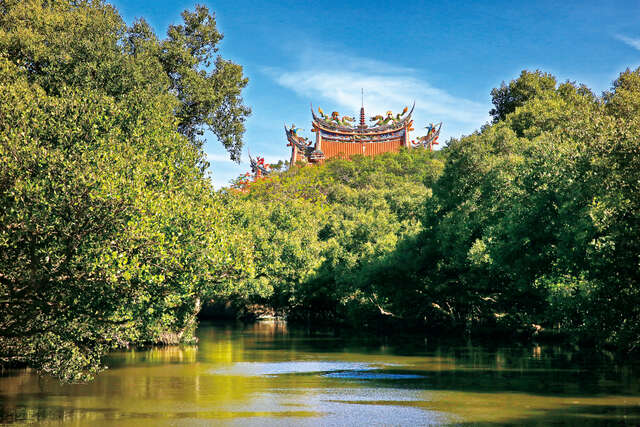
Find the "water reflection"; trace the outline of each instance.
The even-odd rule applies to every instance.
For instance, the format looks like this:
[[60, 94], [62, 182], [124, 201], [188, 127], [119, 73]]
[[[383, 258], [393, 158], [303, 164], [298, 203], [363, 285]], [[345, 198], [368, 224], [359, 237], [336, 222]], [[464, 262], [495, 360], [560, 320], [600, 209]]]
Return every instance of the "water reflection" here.
[[129, 351], [111, 354], [108, 362], [111, 368], [89, 384], [62, 385], [49, 378], [39, 378], [28, 370], [9, 371], [0, 376], [0, 423], [40, 421], [56, 423], [138, 425], [142, 422], [162, 425], [215, 423], [249, 425], [319, 425], [392, 424], [401, 425], [454, 424], [600, 425], [604, 423], [640, 424], [640, 378], [636, 365], [616, 366], [609, 359], [575, 349], [539, 346], [505, 347], [380, 340], [346, 340], [327, 335], [310, 335], [288, 330], [285, 324], [272, 322], [249, 325], [204, 325], [197, 331], [200, 339], [198, 347], [178, 346]]

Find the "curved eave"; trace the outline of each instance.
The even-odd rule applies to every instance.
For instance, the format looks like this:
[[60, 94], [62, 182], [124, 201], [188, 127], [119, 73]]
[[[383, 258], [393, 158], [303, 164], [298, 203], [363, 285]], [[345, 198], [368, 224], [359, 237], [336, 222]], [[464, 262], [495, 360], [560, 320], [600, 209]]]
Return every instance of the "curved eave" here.
[[442, 125], [442, 121], [437, 125], [437, 130], [427, 139], [421, 141], [416, 144], [413, 145], [417, 146], [426, 146], [433, 142], [434, 141], [439, 137]]
[[258, 165], [256, 161], [250, 156], [249, 155], [250, 161], [250, 166], [252, 170], [253, 171], [255, 172], [258, 167]]
[[334, 127], [323, 121], [319, 122], [314, 120], [313, 125], [316, 128], [326, 132], [344, 135], [375, 136], [388, 134], [399, 131], [407, 127], [408, 122], [408, 118], [397, 124], [378, 127], [361, 129], [357, 128]]
[[286, 124], [284, 127], [287, 138], [289, 142], [292, 142], [292, 133], [288, 128], [287, 130]]
[[289, 143], [294, 145], [300, 150], [301, 150], [304, 155], [307, 155], [312, 149], [313, 151], [313, 147], [309, 146], [308, 146], [301, 141], [300, 142], [299, 138], [294, 135], [292, 131], [286, 128], [286, 126], [285, 125], [285, 130], [287, 137], [287, 139]]
[[256, 170], [260, 170], [263, 175], [269, 175], [271, 171], [266, 168], [265, 167], [258, 164], [256, 160], [251, 157], [250, 152], [249, 154], [250, 166], [254, 174]]
[[294, 144], [299, 145], [298, 142], [299, 142], [291, 130], [287, 129], [286, 126], [284, 127], [286, 134], [288, 142]]
[[311, 110], [313, 119], [313, 126], [327, 132], [331, 132], [346, 135], [364, 135], [364, 136], [385, 134], [395, 132], [407, 127], [407, 125], [411, 120], [413, 112], [415, 108], [415, 102], [414, 102], [410, 111], [399, 122], [381, 126], [375, 127], [359, 128], [361, 127], [348, 127], [336, 125], [317, 117], [312, 106]]

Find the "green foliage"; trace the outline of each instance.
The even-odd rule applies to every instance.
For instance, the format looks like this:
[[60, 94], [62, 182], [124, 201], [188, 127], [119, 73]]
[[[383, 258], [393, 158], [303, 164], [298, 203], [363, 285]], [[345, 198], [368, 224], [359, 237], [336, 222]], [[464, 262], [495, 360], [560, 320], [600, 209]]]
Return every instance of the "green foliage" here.
[[637, 119], [640, 114], [640, 100], [638, 96], [640, 92], [640, 67], [633, 71], [628, 69], [624, 72], [614, 81], [612, 90], [605, 93], [604, 97], [606, 104], [607, 112], [614, 116], [628, 120]]
[[640, 70], [625, 70], [601, 98], [574, 82], [561, 83], [548, 73], [523, 71], [519, 78], [492, 91], [494, 123], [469, 136], [451, 140], [442, 151], [411, 150], [369, 158], [361, 156], [283, 171], [280, 162], [269, 177], [250, 184], [239, 178], [235, 188], [214, 193], [205, 173], [207, 164], [198, 139], [206, 127], [214, 132], [234, 160], [238, 158], [247, 110], [240, 95], [247, 82], [240, 67], [215, 55], [222, 36], [205, 6], [183, 14], [184, 24], [170, 27], [166, 40], [159, 40], [143, 19], [127, 27], [112, 7], [100, 1], [9, 1], [0, 2], [0, 229], [0, 364], [23, 363], [68, 381], [86, 380], [101, 369], [101, 355], [115, 347], [143, 342], [190, 341], [202, 302], [238, 299], [269, 304], [296, 319], [320, 319], [360, 326], [390, 319], [415, 327], [472, 330], [479, 327], [570, 329], [599, 342], [633, 350], [640, 348], [640, 187]]
[[[26, 75], [30, 82], [35, 83], [50, 95], [60, 95], [64, 87], [93, 89], [119, 100], [129, 99], [132, 114], [137, 114], [144, 103], [133, 103], [138, 99], [148, 99], [164, 95], [166, 107], [174, 110], [178, 130], [196, 145], [200, 145], [196, 138], [202, 134], [204, 125], [211, 130], [229, 151], [233, 159], [237, 160], [241, 149], [245, 118], [251, 111], [242, 104], [240, 92], [248, 82], [242, 74], [242, 67], [224, 59], [219, 55], [215, 56], [222, 36], [217, 30], [214, 16], [203, 6], [197, 6], [194, 12], [185, 11], [183, 15], [184, 25], [169, 26], [166, 40], [159, 40], [145, 21], [141, 19], [128, 28], [113, 7], [99, 0], [45, 2], [33, 0], [24, 1], [10, 0], [3, 3], [3, 11], [0, 15], [0, 52]], [[131, 97], [135, 93], [139, 98]]]
[[445, 149], [447, 160], [442, 176], [433, 189], [434, 197], [429, 200], [424, 221], [425, 230], [415, 244], [424, 257], [417, 267], [420, 279], [406, 282], [403, 292], [409, 292], [413, 301], [422, 296], [423, 311], [413, 311], [413, 317], [438, 318], [443, 311], [452, 324], [472, 328], [476, 325], [537, 325], [575, 330], [602, 343], [610, 342], [622, 348], [638, 348], [640, 294], [638, 284], [637, 220], [640, 209], [635, 203], [638, 178], [638, 115], [633, 113], [635, 100], [640, 99], [638, 73], [626, 70], [601, 101], [584, 86], [567, 83], [556, 86], [553, 76], [525, 72], [502, 91], [520, 93], [518, 104], [501, 110], [508, 112], [476, 134], [451, 142]]
[[422, 207], [426, 198], [430, 196], [429, 186], [437, 179], [443, 164], [438, 154], [421, 149], [374, 157], [354, 156], [351, 160], [334, 159], [321, 166], [297, 167], [283, 173], [276, 173], [249, 186], [246, 192], [230, 193], [236, 207], [241, 206], [242, 215], [256, 247], [255, 261], [259, 277], [269, 288], [267, 302], [287, 312], [290, 318], [340, 321], [348, 318], [358, 322], [363, 316], [373, 318], [385, 312], [385, 302], [378, 297], [379, 290], [370, 286], [365, 268], [370, 263], [380, 259], [395, 250], [399, 241], [419, 233]]
[[[250, 248], [241, 233], [235, 233], [234, 219], [221, 197], [215, 194], [203, 172], [204, 156], [188, 129], [210, 121], [211, 114], [224, 122], [224, 112], [246, 82], [239, 77], [237, 65], [233, 74], [197, 72], [199, 80], [187, 73], [205, 62], [219, 37], [205, 8], [198, 8], [195, 14], [185, 13], [185, 27], [171, 28], [169, 40], [160, 43], [143, 21], [128, 29], [112, 7], [98, 1], [7, 1], [0, 5], [0, 157], [0, 344], [0, 363], [23, 363], [68, 381], [86, 380], [102, 368], [100, 358], [108, 349], [139, 342], [155, 342], [167, 333], [188, 342], [202, 298], [228, 293], [238, 279], [253, 274]], [[198, 104], [190, 96], [202, 90], [209, 93], [223, 81], [229, 88], [215, 91], [222, 101], [190, 112], [187, 105]], [[184, 63], [170, 68], [165, 56], [179, 51]], [[239, 138], [238, 116], [232, 112], [227, 124]]]
[[524, 105], [527, 101], [539, 97], [543, 97], [545, 93], [555, 90], [556, 80], [554, 76], [537, 70], [534, 72], [523, 70], [519, 78], [511, 81], [507, 86], [503, 81], [500, 88], [495, 88], [491, 91], [492, 101], [494, 108], [490, 112], [495, 122], [505, 119], [507, 115], [515, 111], [517, 107]]
[[241, 193], [246, 203], [267, 206], [283, 202], [292, 217], [305, 218], [293, 226], [261, 216], [262, 225], [289, 231], [277, 246], [294, 243], [303, 255], [295, 258], [277, 252], [280, 261], [290, 259], [300, 275], [271, 276], [274, 291], [291, 318], [337, 320], [356, 326], [391, 318], [405, 325], [433, 330], [472, 330], [492, 328], [533, 333], [544, 329], [570, 331], [601, 344], [611, 344], [625, 350], [638, 350], [640, 343], [639, 223], [640, 137], [640, 69], [623, 72], [601, 99], [583, 85], [567, 82], [557, 85], [555, 77], [545, 73], [524, 71], [518, 79], [493, 91], [495, 122], [470, 136], [450, 141], [440, 154], [415, 151], [369, 158], [356, 157], [350, 161], [334, 160], [321, 167], [296, 168], [250, 186], [248, 193]]
[[[249, 81], [242, 75], [242, 67], [217, 55], [213, 64], [213, 70], [207, 71], [212, 65], [212, 57], [218, 51], [217, 44], [223, 37], [217, 30], [214, 16], [210, 14], [206, 6], [197, 6], [194, 12], [185, 11], [182, 15], [185, 25], [169, 26], [168, 38], [160, 44], [159, 59], [170, 81], [170, 90], [177, 94], [180, 104], [175, 115], [179, 119], [178, 130], [192, 141], [203, 134], [202, 125], [206, 124], [229, 151], [233, 160], [239, 161], [242, 147], [242, 136], [245, 130], [244, 121], [251, 111], [242, 104], [241, 91]], [[147, 25], [141, 20], [140, 26]]]

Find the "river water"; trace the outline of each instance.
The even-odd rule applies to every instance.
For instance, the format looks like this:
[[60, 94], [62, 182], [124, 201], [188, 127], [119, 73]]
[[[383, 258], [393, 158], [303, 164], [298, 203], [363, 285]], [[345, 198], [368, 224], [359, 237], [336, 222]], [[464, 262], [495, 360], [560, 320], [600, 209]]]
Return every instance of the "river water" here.
[[41, 378], [26, 370], [4, 371], [0, 377], [0, 423], [38, 422], [44, 425], [343, 425], [580, 425], [640, 425], [640, 369], [635, 365], [618, 366], [606, 357], [574, 349], [533, 345], [509, 347], [464, 343], [458, 344], [424, 341], [346, 340], [329, 335], [314, 335], [288, 330], [286, 324], [264, 322], [251, 325], [201, 325], [198, 330], [199, 346], [153, 348], [111, 354], [108, 360], [110, 368], [88, 384], [61, 384], [50, 378]]

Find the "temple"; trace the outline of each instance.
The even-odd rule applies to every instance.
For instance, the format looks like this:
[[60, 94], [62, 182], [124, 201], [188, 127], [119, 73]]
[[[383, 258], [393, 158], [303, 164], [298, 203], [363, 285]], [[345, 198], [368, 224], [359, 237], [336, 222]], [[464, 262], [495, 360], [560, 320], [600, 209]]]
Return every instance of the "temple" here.
[[[330, 116], [326, 115], [320, 107], [317, 114], [311, 107], [312, 119], [312, 127], [311, 131], [315, 133], [315, 143], [299, 134], [300, 130], [294, 123], [290, 128], [284, 127], [288, 142], [291, 150], [290, 166], [300, 163], [319, 163], [335, 157], [348, 158], [354, 155], [376, 156], [383, 153], [399, 151], [403, 147], [410, 149], [423, 147], [431, 151], [439, 138], [442, 122], [435, 124], [431, 123], [425, 128], [427, 133], [413, 141], [410, 137], [410, 132], [414, 131], [412, 115], [415, 108], [415, 102], [412, 108], [405, 107], [401, 113], [393, 115], [392, 111], [387, 111], [385, 116], [379, 115], [369, 118], [369, 126], [366, 122], [364, 107], [361, 107], [359, 124], [355, 124], [355, 118], [347, 116], [342, 116], [337, 112], [332, 112]], [[271, 173], [270, 165], [264, 163], [264, 158], [260, 157], [254, 159], [249, 152], [250, 165], [254, 181], [267, 176]], [[245, 178], [251, 175], [246, 173]]]
[[436, 125], [430, 124], [427, 128], [427, 134], [415, 140], [410, 140], [410, 132], [414, 130], [412, 115], [416, 104], [410, 110], [406, 106], [401, 113], [395, 115], [389, 110], [385, 116], [380, 115], [369, 118], [371, 125], [366, 124], [364, 107], [361, 108], [359, 124], [355, 124], [355, 118], [347, 116], [340, 117], [339, 112], [333, 112], [329, 117], [319, 107], [317, 116], [312, 106], [312, 127], [311, 131], [315, 133], [315, 143], [297, 133], [301, 130], [294, 125], [289, 128], [285, 127], [288, 143], [292, 150], [290, 161], [291, 166], [299, 162], [308, 163], [319, 163], [334, 157], [340, 157], [347, 158], [353, 155], [359, 154], [367, 156], [375, 156], [382, 153], [399, 151], [401, 147], [412, 148], [425, 147], [431, 150], [437, 143], [442, 123]]

